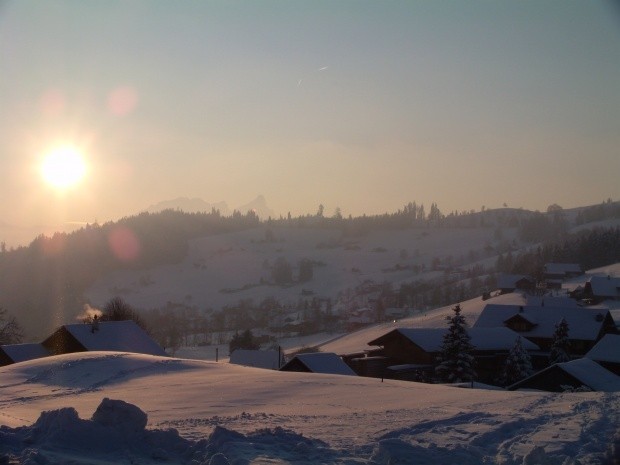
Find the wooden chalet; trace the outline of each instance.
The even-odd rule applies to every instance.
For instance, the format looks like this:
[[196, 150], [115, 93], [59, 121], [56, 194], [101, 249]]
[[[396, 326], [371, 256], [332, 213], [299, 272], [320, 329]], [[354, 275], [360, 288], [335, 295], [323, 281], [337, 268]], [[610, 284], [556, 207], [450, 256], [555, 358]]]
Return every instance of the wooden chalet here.
[[298, 354], [280, 368], [280, 371], [319, 373], [327, 374], [350, 375], [357, 375], [339, 356], [334, 353], [327, 353], [317, 352], [313, 353]]
[[564, 318], [568, 324], [572, 356], [582, 356], [589, 350], [606, 334], [616, 334], [617, 330], [613, 319], [608, 309], [602, 308], [589, 308], [570, 306], [565, 307], [505, 305], [497, 304], [487, 304], [474, 324], [472, 328], [485, 328], [504, 327], [509, 328], [540, 347], [541, 351], [548, 352], [552, 344], [556, 325]]
[[276, 350], [261, 350], [239, 349], [235, 349], [230, 355], [229, 363], [234, 364], [259, 368], [277, 370], [281, 367], [282, 364], [280, 351]]
[[3, 366], [30, 360], [49, 356], [50, 354], [43, 346], [42, 344], [32, 343], [26, 343], [24, 344], [13, 344], [0, 346], [0, 366]]
[[[382, 346], [381, 354], [383, 364], [381, 377], [421, 381], [430, 381], [434, 376], [434, 371], [440, 355], [444, 336], [449, 328], [397, 328], [368, 343], [370, 346]], [[471, 343], [475, 348], [472, 354], [476, 361], [476, 370], [479, 381], [494, 383], [501, 372], [509, 352], [518, 338], [518, 334], [507, 328], [501, 327], [494, 328], [468, 328], [468, 333], [471, 339]], [[523, 347], [529, 351], [538, 351], [539, 347], [530, 341], [522, 340]], [[354, 366], [359, 374], [364, 374], [365, 369], [363, 365]], [[373, 363], [378, 357], [368, 357]], [[363, 362], [364, 358], [357, 361]]]
[[501, 294], [511, 293], [518, 290], [530, 292], [536, 290], [536, 280], [530, 276], [522, 275], [517, 275], [503, 274], [498, 277], [497, 286]]
[[540, 371], [531, 376], [508, 387], [509, 390], [516, 390], [520, 389], [535, 390], [554, 392], [560, 392], [578, 390], [613, 392], [620, 391], [620, 376], [609, 371], [590, 359], [582, 358], [563, 363], [555, 364]]
[[146, 332], [130, 319], [126, 321], [107, 321], [99, 322], [95, 325], [87, 324], [71, 324], [62, 326], [42, 342], [42, 346], [52, 355], [88, 351], [107, 351], [130, 352], [162, 356], [166, 355], [165, 351], [154, 341], [150, 338]]
[[592, 303], [596, 304], [607, 300], [620, 301], [620, 278], [616, 277], [613, 277], [609, 276], [592, 276], [585, 284], [582, 293], [582, 298], [587, 299]]
[[592, 349], [585, 354], [585, 358], [588, 358], [598, 363], [605, 368], [619, 376], [620, 374], [620, 335], [614, 334], [606, 334], [603, 338], [596, 343]]
[[543, 274], [546, 285], [548, 289], [560, 289], [565, 280], [579, 276], [583, 274], [580, 264], [570, 263], [548, 263], [544, 265]]

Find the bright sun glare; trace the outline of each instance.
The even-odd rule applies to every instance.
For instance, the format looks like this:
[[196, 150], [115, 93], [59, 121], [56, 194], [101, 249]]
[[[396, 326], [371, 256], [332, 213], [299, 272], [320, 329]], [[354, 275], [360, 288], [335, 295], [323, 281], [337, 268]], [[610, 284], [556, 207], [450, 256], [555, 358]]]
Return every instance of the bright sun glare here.
[[73, 186], [80, 182], [86, 173], [86, 167], [83, 155], [78, 149], [72, 146], [64, 146], [55, 149], [46, 154], [41, 165], [41, 173], [46, 182], [57, 189], [65, 189]]

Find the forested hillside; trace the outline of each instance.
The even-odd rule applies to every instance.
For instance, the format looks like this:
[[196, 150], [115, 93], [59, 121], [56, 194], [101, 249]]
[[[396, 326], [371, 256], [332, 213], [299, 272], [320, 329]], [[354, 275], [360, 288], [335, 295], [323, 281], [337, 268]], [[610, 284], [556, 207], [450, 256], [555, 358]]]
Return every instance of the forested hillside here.
[[71, 320], [80, 313], [84, 304], [83, 291], [97, 279], [106, 274], [119, 269], [140, 269], [179, 261], [185, 256], [190, 238], [206, 235], [236, 231], [254, 227], [260, 222], [252, 212], [245, 215], [237, 213], [228, 217], [220, 216], [218, 212], [198, 214], [168, 210], [157, 214], [144, 213], [101, 225], [90, 225], [72, 233], [57, 233], [51, 237], [39, 236], [28, 246], [0, 253], [0, 305], [16, 317], [28, 334], [42, 336], [53, 327]]
[[[484, 249], [472, 250], [458, 257], [424, 257], [424, 250], [402, 248], [390, 267], [382, 270], [386, 283], [408, 271], [414, 275], [422, 269], [441, 271], [443, 278], [434, 281], [406, 280], [399, 283], [401, 296], [409, 303], [445, 304], [445, 298], [456, 299], [467, 297], [490, 283], [497, 266], [498, 271], [526, 273], [538, 276], [545, 261], [576, 261], [586, 268], [620, 261], [618, 229], [589, 229], [569, 235], [569, 230], [579, 224], [582, 229], [592, 222], [604, 228], [607, 220], [620, 217], [619, 203], [608, 201], [596, 206], [566, 211], [557, 206], [550, 206], [548, 212], [542, 213], [508, 208], [443, 214], [434, 203], [426, 213], [424, 206], [410, 203], [397, 212], [381, 215], [344, 218], [337, 210], [332, 216], [325, 216], [321, 205], [317, 213], [293, 218], [289, 216], [262, 221], [252, 212], [223, 216], [217, 211], [196, 213], [168, 210], [158, 213], [144, 213], [100, 225], [89, 225], [77, 231], [37, 237], [29, 246], [11, 250], [2, 249], [0, 256], [0, 306], [17, 319], [31, 340], [43, 337], [56, 326], [74, 320], [88, 302], [83, 293], [98, 280], [119, 270], [144, 270], [180, 262], [187, 257], [190, 240], [220, 234], [233, 233], [260, 227], [261, 241], [276, 243], [275, 230], [326, 230], [334, 239], [316, 244], [317, 250], [340, 249], [354, 251], [356, 239], [378, 231], [412, 231], [412, 238], [432, 238], [438, 231], [490, 231]], [[381, 257], [384, 247], [374, 247], [372, 256]], [[149, 308], [165, 307], [168, 302], [163, 301]], [[471, 286], [457, 280], [464, 278], [471, 280]], [[314, 267], [322, 264], [305, 262]], [[485, 260], [492, 258], [490, 266]]]

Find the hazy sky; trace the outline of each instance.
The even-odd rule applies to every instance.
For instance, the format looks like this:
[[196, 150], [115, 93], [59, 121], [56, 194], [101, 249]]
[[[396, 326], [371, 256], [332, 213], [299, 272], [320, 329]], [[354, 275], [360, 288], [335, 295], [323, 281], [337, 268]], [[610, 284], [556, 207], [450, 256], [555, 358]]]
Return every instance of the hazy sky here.
[[[345, 215], [394, 211], [409, 201], [436, 203], [444, 211], [510, 206], [544, 210], [551, 202], [569, 207], [620, 199], [620, 7], [612, 2], [559, 0], [505, 1], [315, 1], [19, 1], [0, 2], [0, 221], [14, 225], [55, 224], [74, 221], [101, 222], [133, 214], [157, 202], [183, 196], [240, 206], [262, 193], [276, 213], [310, 213], [322, 202], [328, 215], [339, 205]], [[84, 182], [62, 194], [42, 181], [38, 168], [45, 153], [58, 144], [71, 143], [83, 149], [88, 169]]]

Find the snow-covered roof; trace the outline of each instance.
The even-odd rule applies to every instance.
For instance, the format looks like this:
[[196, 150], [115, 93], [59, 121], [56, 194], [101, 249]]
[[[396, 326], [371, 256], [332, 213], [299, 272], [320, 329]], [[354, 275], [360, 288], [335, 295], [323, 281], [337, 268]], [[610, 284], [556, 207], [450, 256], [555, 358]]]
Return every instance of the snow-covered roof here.
[[527, 296], [527, 305], [532, 306], [538, 306], [561, 307], [572, 307], [574, 308], [579, 307], [577, 300], [571, 298], [566, 296], [554, 296], [546, 295], [544, 296]]
[[544, 267], [545, 273], [554, 275], [559, 274], [564, 274], [569, 273], [573, 274], [578, 273], [582, 273], [581, 265], [573, 263], [547, 263]]
[[620, 278], [609, 276], [604, 277], [602, 276], [592, 276], [589, 281], [593, 295], [603, 297], [607, 297], [616, 298], [620, 297]]
[[501, 289], [515, 288], [517, 284], [520, 280], [525, 279], [533, 283], [534, 279], [528, 276], [524, 275], [502, 274], [497, 278], [497, 287]]
[[396, 317], [400, 318], [406, 316], [408, 312], [408, 308], [403, 308], [389, 307], [391, 308], [386, 308], [384, 312], [385, 316], [391, 318]]
[[[467, 332], [471, 339], [471, 344], [478, 350], [510, 350], [519, 336], [519, 334], [505, 327], [495, 327], [491, 328], [467, 328]], [[426, 352], [440, 352], [443, 341], [443, 338], [449, 328], [398, 328], [394, 330], [398, 332], [410, 340], [421, 348]], [[541, 350], [538, 346], [530, 341], [522, 338], [522, 345], [525, 350]], [[382, 343], [386, 335], [369, 342], [368, 345], [383, 345]]]
[[620, 363], [620, 335], [610, 334], [606, 334], [603, 338], [596, 343], [589, 352], [585, 354], [585, 357], [596, 361]]
[[48, 351], [40, 344], [36, 343], [26, 343], [22, 344], [13, 344], [0, 346], [1, 350], [15, 363], [45, 357], [50, 355]]
[[230, 356], [229, 362], [234, 364], [259, 368], [277, 370], [280, 366], [280, 355], [278, 351], [274, 350], [259, 350], [237, 349], [232, 352]]
[[149, 337], [147, 333], [134, 322], [130, 320], [124, 321], [111, 321], [99, 322], [97, 330], [93, 332], [91, 324], [74, 324], [64, 325], [64, 327], [80, 344], [90, 351], [111, 351], [130, 352], [154, 355], [165, 356], [165, 351], [154, 341]]
[[530, 330], [519, 333], [531, 337], [551, 337], [555, 330], [555, 326], [564, 317], [569, 327], [569, 335], [570, 339], [589, 340], [595, 340], [598, 336], [605, 318], [609, 311], [601, 308], [594, 309], [579, 307], [528, 306], [487, 304], [476, 321], [472, 328], [488, 328], [504, 326], [504, 322], [517, 315], [536, 325]]
[[582, 358], [568, 362], [557, 364], [565, 371], [593, 390], [609, 392], [620, 391], [620, 376], [618, 376], [588, 358]]
[[318, 352], [312, 353], [299, 354], [294, 357], [306, 366], [311, 371], [315, 373], [350, 375], [356, 376], [356, 374], [336, 353], [327, 353]]

